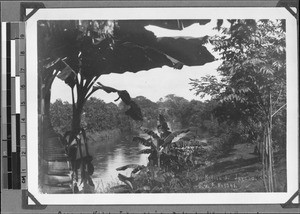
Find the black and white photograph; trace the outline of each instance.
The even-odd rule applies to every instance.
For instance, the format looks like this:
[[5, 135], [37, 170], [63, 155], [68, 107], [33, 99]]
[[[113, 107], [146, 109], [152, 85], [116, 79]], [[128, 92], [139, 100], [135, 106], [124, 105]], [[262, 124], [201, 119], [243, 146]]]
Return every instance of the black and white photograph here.
[[297, 59], [295, 19], [283, 9], [209, 8], [103, 8], [99, 9], [41, 9], [27, 22], [27, 70], [31, 70], [27, 75], [27, 117], [32, 119], [28, 126], [28, 149], [29, 189], [41, 203], [70, 204], [82, 203], [83, 198], [86, 204], [133, 204], [138, 203], [151, 204], [252, 203], [276, 203], [286, 201], [298, 188], [298, 163], [297, 72]]

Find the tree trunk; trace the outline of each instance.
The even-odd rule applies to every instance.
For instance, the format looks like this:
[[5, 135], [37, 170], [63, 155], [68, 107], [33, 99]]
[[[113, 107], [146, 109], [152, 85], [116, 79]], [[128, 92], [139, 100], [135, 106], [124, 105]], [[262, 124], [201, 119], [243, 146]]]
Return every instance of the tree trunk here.
[[79, 133], [81, 126], [81, 119], [83, 108], [83, 107], [85, 103], [84, 99], [83, 99], [80, 97], [79, 97], [75, 106], [77, 107], [73, 108], [73, 116], [71, 129], [72, 129], [71, 131], [75, 134]]
[[267, 169], [266, 167], [267, 172], [269, 189], [269, 192], [274, 192], [274, 177], [273, 160], [273, 148], [271, 136], [271, 129], [270, 124], [268, 125], [267, 134], [266, 143], [268, 146], [267, 160], [266, 159], [267, 165]]
[[266, 171], [266, 167], [267, 169], [266, 164], [266, 134], [264, 130], [263, 142], [261, 143], [263, 144], [262, 147], [262, 165], [263, 169], [262, 170], [264, 186], [265, 186], [267, 192], [269, 192], [268, 183], [266, 179], [267, 178]]
[[159, 151], [157, 151], [157, 157], [158, 165], [159, 169], [161, 164], [160, 163], [160, 157], [161, 155]]
[[263, 176], [264, 184], [266, 187], [267, 192], [274, 192], [276, 188], [274, 180], [275, 180], [274, 169], [274, 159], [273, 152], [272, 131], [272, 98], [270, 93], [269, 98], [269, 111], [267, 116], [267, 120], [264, 131], [265, 132], [264, 145], [263, 147], [265, 151], [263, 154], [262, 158], [263, 168]]
[[[72, 192], [70, 187], [61, 187], [62, 183], [71, 183], [71, 179], [65, 175], [65, 170], [69, 170], [68, 159], [62, 142], [59, 134], [54, 131], [51, 121], [50, 111], [51, 101], [51, 91], [50, 89], [54, 79], [54, 77], [44, 79], [42, 76], [39, 80], [39, 88], [42, 88], [39, 92], [39, 100], [40, 102], [38, 107], [39, 119], [39, 158], [39, 167], [39, 183], [41, 186], [41, 191], [47, 193], [64, 193], [62, 192], [70, 193]], [[54, 163], [55, 168], [50, 168], [48, 167]], [[63, 165], [65, 168], [58, 168]], [[52, 169], [51, 175], [48, 174]]]
[[[79, 151], [80, 159], [80, 168], [77, 170], [80, 170], [81, 174], [81, 182], [79, 182], [83, 184], [83, 192], [91, 193], [89, 192], [91, 192], [90, 188], [88, 184], [88, 178], [85, 176], [89, 176], [86, 171], [86, 163], [84, 160], [84, 155], [88, 155], [88, 151], [86, 151], [86, 154], [83, 154], [82, 147], [81, 149], [82, 143], [87, 143], [83, 141], [86, 140], [80, 137], [83, 136], [79, 133], [81, 132], [81, 124], [83, 108], [85, 101], [83, 94], [79, 94], [78, 97], [76, 105], [73, 102], [73, 116], [71, 130], [71, 131], [75, 137], [79, 134], [81, 135], [80, 136], [77, 142], [77, 147]], [[73, 185], [74, 187], [74, 182]]]
[[269, 130], [269, 167], [270, 175], [269, 173], [271, 184], [271, 192], [274, 192], [276, 187], [275, 188], [274, 177], [274, 160], [273, 149], [272, 132], [272, 110], [273, 112], [272, 105], [273, 105], [272, 101], [272, 97], [271, 93], [269, 98], [270, 100], [269, 118], [269, 122], [268, 126]]
[[77, 109], [73, 112], [72, 126], [71, 127], [72, 130], [71, 130], [74, 134], [78, 134], [80, 130], [81, 118], [81, 114], [82, 112], [81, 111], [83, 110]]

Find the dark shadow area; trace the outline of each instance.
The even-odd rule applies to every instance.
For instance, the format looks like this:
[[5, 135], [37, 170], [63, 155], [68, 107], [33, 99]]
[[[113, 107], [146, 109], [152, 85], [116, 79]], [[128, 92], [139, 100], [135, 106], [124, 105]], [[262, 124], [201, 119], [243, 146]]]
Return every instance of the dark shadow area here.
[[[259, 163], [259, 159], [255, 157], [256, 158], [244, 159], [239, 159], [232, 161], [226, 161], [218, 163], [215, 164], [211, 166], [206, 168], [205, 171], [206, 173], [217, 172], [219, 173], [222, 172], [233, 169], [236, 169], [254, 164]], [[249, 168], [247, 168], [247, 171], [249, 171]]]

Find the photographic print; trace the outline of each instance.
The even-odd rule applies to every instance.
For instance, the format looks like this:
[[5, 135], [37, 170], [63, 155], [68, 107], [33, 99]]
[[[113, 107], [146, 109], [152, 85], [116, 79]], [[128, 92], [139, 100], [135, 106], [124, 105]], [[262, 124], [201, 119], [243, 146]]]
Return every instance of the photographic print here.
[[[29, 187], [43, 203], [75, 203], [88, 196], [86, 203], [99, 204], [165, 203], [169, 204], [226, 203], [270, 203], [287, 200], [290, 193], [298, 189], [297, 152], [297, 102], [293, 103], [297, 94], [297, 61], [294, 55], [296, 49], [291, 42], [296, 41], [295, 22], [292, 16], [282, 9], [260, 9], [266, 13], [259, 13], [253, 9], [241, 9], [159, 8], [103, 8], [99, 9], [41, 9], [28, 21], [27, 58], [28, 71], [27, 75], [28, 127], [29, 168], [32, 173], [29, 178]], [[211, 11], [219, 11], [218, 15], [212, 15]]]

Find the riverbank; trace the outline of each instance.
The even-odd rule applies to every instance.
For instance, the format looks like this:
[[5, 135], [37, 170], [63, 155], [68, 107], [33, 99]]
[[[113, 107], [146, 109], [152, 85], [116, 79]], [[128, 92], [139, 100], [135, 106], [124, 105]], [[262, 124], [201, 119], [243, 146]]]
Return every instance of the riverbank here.
[[204, 179], [199, 181], [195, 188], [196, 192], [264, 192], [265, 190], [263, 185], [262, 172], [262, 166], [258, 156], [253, 153], [254, 149], [254, 145], [240, 144], [236, 144], [229, 153], [222, 157], [216, 160], [215, 163], [210, 166], [204, 167], [203, 171]]
[[[92, 176], [93, 181], [95, 185], [95, 193], [104, 193], [109, 192], [109, 189], [114, 186], [122, 183], [118, 178], [118, 171], [116, 171], [116, 168], [129, 164], [138, 164], [147, 165], [147, 155], [141, 155], [138, 153], [142, 148], [143, 146], [136, 142], [131, 141], [135, 135], [134, 133], [122, 132], [116, 128], [115, 130], [111, 130], [93, 133], [87, 133], [89, 150], [90, 153], [93, 157], [94, 172]], [[126, 175], [130, 175], [130, 171], [126, 171]]]
[[[240, 144], [236, 144], [233, 148], [226, 156], [219, 159], [211, 166], [205, 167], [203, 169], [204, 179], [200, 181], [196, 186], [195, 190], [202, 192], [265, 192], [266, 190], [264, 186], [262, 174], [262, 166], [260, 158], [257, 155], [253, 154], [254, 149], [254, 145]], [[282, 154], [275, 154], [276, 160], [274, 168], [276, 175], [276, 185], [277, 187], [276, 192], [282, 192], [286, 191], [286, 165], [285, 156]]]
[[[228, 154], [216, 160], [215, 162], [208, 166], [195, 167], [180, 173], [179, 177], [183, 185], [182, 189], [176, 191], [189, 192], [264, 192], [266, 191], [264, 186], [262, 174], [262, 166], [261, 161], [258, 156], [253, 153], [254, 149], [254, 145], [240, 144], [236, 144]], [[276, 175], [276, 192], [282, 192], [286, 191], [286, 165], [285, 156], [282, 154], [275, 154], [276, 159], [274, 168]]]
[[[196, 193], [203, 192], [266, 192], [262, 176], [262, 166], [261, 161], [258, 155], [253, 153], [255, 145], [249, 144], [236, 144], [227, 152], [220, 156], [214, 157], [213, 154], [219, 154], [214, 152], [215, 142], [214, 140], [199, 138], [199, 136], [192, 136], [191, 134], [184, 137], [185, 138], [183, 146], [192, 148], [192, 150], [201, 148], [198, 155], [195, 155], [193, 159], [187, 159], [184, 161], [190, 161], [194, 163], [188, 164], [169, 179], [165, 179], [164, 183], [158, 183], [160, 190], [156, 187], [155, 191], [160, 192]], [[133, 145], [132, 139], [132, 135], [126, 135], [118, 130], [111, 130], [98, 133], [92, 133], [92, 135], [88, 135], [90, 143], [92, 146], [92, 151], [96, 153], [94, 161], [95, 165], [95, 172], [94, 177], [97, 184], [97, 192], [106, 193], [111, 193], [116, 191], [111, 188], [124, 183], [118, 180], [118, 173], [116, 168], [129, 164], [141, 164], [147, 167], [148, 155], [145, 154], [142, 163], [138, 152], [141, 148], [137, 145]], [[277, 192], [282, 192], [286, 191], [286, 160], [285, 155], [275, 153], [275, 167]], [[126, 176], [131, 176], [130, 172], [126, 171], [120, 173]], [[142, 181], [149, 178], [146, 176], [138, 181], [137, 186]], [[198, 145], [193, 149], [194, 144]], [[96, 149], [101, 147], [101, 151]], [[149, 188], [146, 184], [145, 189]]]
[[[121, 176], [121, 178], [131, 182], [134, 189], [131, 189], [123, 185], [119, 187], [111, 189], [109, 192], [118, 193], [136, 193], [140, 192], [161, 193], [190, 193], [213, 192], [217, 193], [222, 192], [266, 192], [262, 175], [262, 166], [260, 158], [254, 153], [254, 145], [242, 144], [236, 144], [228, 153], [212, 161], [208, 161], [204, 164], [199, 164], [184, 168], [184, 169], [176, 173], [164, 170], [157, 167], [147, 167], [142, 170], [135, 176], [130, 178]], [[282, 192], [286, 191], [286, 168], [285, 157], [280, 154], [275, 154], [275, 164], [274, 168], [276, 175], [276, 192]], [[151, 176], [149, 178], [149, 172]]]

